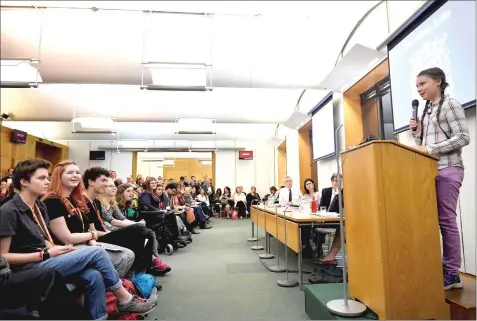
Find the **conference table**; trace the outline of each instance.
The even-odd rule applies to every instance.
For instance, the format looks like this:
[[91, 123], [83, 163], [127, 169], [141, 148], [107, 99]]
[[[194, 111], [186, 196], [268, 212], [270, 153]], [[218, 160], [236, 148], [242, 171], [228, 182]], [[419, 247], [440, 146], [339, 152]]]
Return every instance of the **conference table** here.
[[[308, 226], [318, 227], [335, 226], [341, 220], [335, 215], [331, 217], [325, 215], [306, 213], [297, 209], [285, 208], [277, 206], [257, 205], [253, 205], [251, 211], [251, 219], [253, 224], [256, 224], [267, 233], [276, 238], [293, 251], [298, 254], [298, 262], [299, 284], [300, 289], [302, 289], [303, 281], [302, 246], [302, 237], [301, 228]], [[285, 240], [285, 228], [286, 230], [286, 243]], [[278, 225], [278, 237], [277, 234], [277, 223]]]

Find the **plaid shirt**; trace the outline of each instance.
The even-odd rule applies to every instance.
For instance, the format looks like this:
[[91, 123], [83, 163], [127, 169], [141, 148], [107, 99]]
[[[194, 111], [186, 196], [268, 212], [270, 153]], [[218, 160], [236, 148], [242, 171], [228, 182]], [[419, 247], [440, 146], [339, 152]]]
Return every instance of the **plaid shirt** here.
[[470, 137], [469, 130], [466, 123], [464, 110], [458, 101], [446, 95], [442, 105], [439, 120], [442, 130], [439, 126], [436, 118], [439, 101], [435, 101], [430, 104], [428, 111], [424, 116], [422, 125], [423, 135], [421, 142], [421, 132], [412, 132], [415, 140], [416, 144], [425, 146], [431, 155], [440, 157], [438, 164], [439, 169], [450, 167], [459, 167], [464, 168], [462, 157], [462, 148], [470, 143]]

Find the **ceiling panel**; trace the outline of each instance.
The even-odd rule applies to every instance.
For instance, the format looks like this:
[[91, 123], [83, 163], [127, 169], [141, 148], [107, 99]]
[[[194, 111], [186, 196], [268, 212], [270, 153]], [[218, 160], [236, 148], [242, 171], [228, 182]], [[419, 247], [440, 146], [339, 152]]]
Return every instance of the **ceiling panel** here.
[[119, 121], [172, 121], [178, 117], [187, 117], [213, 118], [220, 122], [260, 122], [279, 123], [285, 121], [293, 111], [301, 90], [218, 88], [211, 92], [176, 92], [139, 90], [139, 86], [111, 85], [100, 85], [42, 84], [36, 89], [1, 89], [2, 103], [2, 111], [13, 113], [16, 120], [70, 121], [73, 116], [108, 116], [117, 117]]

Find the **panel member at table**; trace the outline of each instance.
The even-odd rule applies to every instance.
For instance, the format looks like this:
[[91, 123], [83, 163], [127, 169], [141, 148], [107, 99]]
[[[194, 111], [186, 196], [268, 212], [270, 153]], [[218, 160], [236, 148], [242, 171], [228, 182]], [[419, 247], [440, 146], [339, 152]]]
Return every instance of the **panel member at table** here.
[[[322, 191], [322, 196], [320, 202], [320, 207], [326, 207], [328, 212], [332, 212], [339, 213], [339, 206], [338, 189], [337, 182], [338, 174], [334, 173], [331, 178], [332, 187], [328, 188], [324, 188]], [[336, 231], [332, 246], [329, 252], [326, 256], [319, 260], [314, 263], [322, 265], [337, 265], [336, 255], [341, 248], [340, 229], [339, 227]], [[343, 198], [343, 190], [341, 190], [341, 195]]]
[[293, 188], [293, 180], [290, 176], [286, 176], [284, 184], [285, 184], [285, 187], [280, 190], [279, 199], [279, 204], [282, 206], [292, 205], [296, 205], [301, 199], [302, 195], [299, 189], [295, 188]]

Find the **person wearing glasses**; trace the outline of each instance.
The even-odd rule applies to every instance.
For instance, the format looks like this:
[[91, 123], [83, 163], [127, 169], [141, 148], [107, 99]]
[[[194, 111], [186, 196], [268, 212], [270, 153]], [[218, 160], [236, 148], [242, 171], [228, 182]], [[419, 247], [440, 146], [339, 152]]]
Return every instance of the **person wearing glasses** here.
[[286, 185], [280, 190], [279, 199], [279, 203], [281, 206], [285, 206], [296, 205], [300, 200], [302, 196], [302, 195], [299, 189], [293, 188], [293, 180], [290, 176], [286, 176], [284, 184]]

